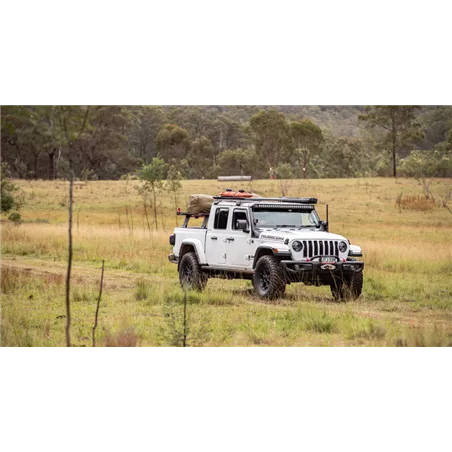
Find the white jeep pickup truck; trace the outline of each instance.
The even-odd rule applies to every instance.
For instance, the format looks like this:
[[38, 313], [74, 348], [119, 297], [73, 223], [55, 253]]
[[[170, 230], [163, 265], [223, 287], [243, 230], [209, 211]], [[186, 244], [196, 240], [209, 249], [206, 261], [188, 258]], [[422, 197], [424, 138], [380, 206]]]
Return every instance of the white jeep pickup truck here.
[[[274, 299], [283, 295], [287, 284], [298, 282], [316, 286], [330, 285], [334, 299], [358, 298], [362, 292], [364, 263], [356, 258], [362, 256], [361, 248], [353, 245], [343, 236], [328, 232], [328, 221], [321, 221], [315, 209], [316, 198], [232, 198], [225, 196], [214, 197], [210, 213], [196, 216], [181, 212], [186, 217], [183, 226], [176, 228], [169, 239], [174, 251], [167, 258], [178, 265], [180, 284], [185, 287], [203, 291], [209, 277], [218, 277], [250, 279], [260, 298]], [[191, 217], [204, 218], [201, 227], [188, 227]]]

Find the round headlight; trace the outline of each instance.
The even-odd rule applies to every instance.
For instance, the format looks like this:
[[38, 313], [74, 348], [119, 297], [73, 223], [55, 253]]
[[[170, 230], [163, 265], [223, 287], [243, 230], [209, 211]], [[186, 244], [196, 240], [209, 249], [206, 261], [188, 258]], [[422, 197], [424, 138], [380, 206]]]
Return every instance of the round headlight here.
[[341, 253], [344, 253], [347, 249], [347, 243], [345, 241], [341, 241], [340, 243], [339, 241], [338, 248]]
[[302, 243], [299, 241], [295, 241], [292, 243], [292, 247], [295, 252], [298, 252], [302, 250]]

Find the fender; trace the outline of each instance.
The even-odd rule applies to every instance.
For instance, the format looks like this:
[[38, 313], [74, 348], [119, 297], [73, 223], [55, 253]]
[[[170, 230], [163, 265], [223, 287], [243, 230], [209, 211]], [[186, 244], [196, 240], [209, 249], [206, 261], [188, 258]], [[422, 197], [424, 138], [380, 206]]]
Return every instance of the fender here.
[[259, 245], [255, 252], [254, 256], [253, 265], [254, 269], [259, 258], [263, 255], [269, 255], [271, 254], [276, 256], [280, 256], [283, 258], [287, 258], [289, 255], [289, 260], [291, 257], [291, 253], [289, 247], [283, 243], [279, 242], [270, 243], [266, 242], [267, 243]]
[[[189, 239], [185, 239], [181, 242], [180, 249], [181, 250], [183, 250], [184, 245], [189, 245], [193, 247], [197, 256], [198, 261], [200, 265], [204, 265], [207, 264], [207, 261], [204, 250], [204, 247], [201, 241], [201, 240], [193, 238], [187, 238]], [[183, 254], [178, 255], [179, 261]]]
[[361, 247], [360, 247], [356, 245], [351, 245], [350, 243], [350, 246], [348, 256], [351, 257], [361, 257], [363, 256]]

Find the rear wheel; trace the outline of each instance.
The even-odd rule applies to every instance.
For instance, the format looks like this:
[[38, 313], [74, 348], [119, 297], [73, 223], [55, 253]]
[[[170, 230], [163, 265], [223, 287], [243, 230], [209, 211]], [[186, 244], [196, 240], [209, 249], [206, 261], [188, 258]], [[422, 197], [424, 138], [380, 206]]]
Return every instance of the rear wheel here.
[[337, 300], [357, 299], [361, 295], [363, 286], [363, 271], [352, 274], [351, 278], [347, 280], [335, 280], [331, 285], [331, 290], [333, 297]]
[[187, 252], [182, 258], [179, 268], [179, 275], [180, 283], [183, 289], [192, 289], [202, 291], [205, 287], [207, 283], [208, 279], [206, 275], [202, 272], [200, 267], [195, 253], [193, 252]]
[[270, 299], [276, 299], [284, 294], [286, 286], [286, 280], [279, 260], [275, 256], [269, 255], [264, 255], [258, 260], [253, 277], [253, 285], [256, 292], [261, 298]]

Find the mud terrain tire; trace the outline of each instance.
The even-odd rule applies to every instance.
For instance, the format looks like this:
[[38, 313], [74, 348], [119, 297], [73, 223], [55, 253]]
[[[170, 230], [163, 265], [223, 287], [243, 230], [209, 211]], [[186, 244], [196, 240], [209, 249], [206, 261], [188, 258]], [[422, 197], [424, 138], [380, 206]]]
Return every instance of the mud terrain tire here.
[[258, 260], [253, 277], [253, 285], [256, 292], [259, 296], [261, 298], [273, 300], [283, 295], [286, 288], [286, 281], [283, 269], [279, 260], [275, 256], [269, 255], [264, 255]]
[[197, 259], [195, 252], [187, 252], [182, 258], [179, 267], [179, 276], [181, 287], [188, 290], [193, 289], [198, 291], [202, 291], [205, 287], [207, 283], [208, 279], [206, 275], [202, 272]]
[[331, 291], [334, 298], [339, 301], [343, 300], [344, 301], [348, 299], [355, 300], [361, 295], [363, 286], [363, 271], [353, 273], [350, 281], [343, 281], [337, 280], [336, 283], [331, 284]]

